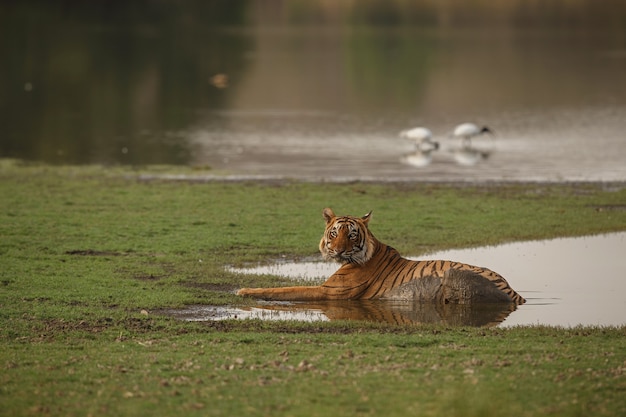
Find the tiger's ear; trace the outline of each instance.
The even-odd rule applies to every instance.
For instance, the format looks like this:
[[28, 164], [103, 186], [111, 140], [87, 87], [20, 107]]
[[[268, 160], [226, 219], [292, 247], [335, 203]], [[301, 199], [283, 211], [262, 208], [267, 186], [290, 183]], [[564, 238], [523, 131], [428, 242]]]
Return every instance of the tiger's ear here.
[[371, 218], [372, 211], [369, 212], [360, 219], [367, 225], [369, 221]]
[[332, 209], [330, 208], [325, 208], [323, 211], [323, 216], [327, 224], [331, 223], [335, 218], [336, 217]]

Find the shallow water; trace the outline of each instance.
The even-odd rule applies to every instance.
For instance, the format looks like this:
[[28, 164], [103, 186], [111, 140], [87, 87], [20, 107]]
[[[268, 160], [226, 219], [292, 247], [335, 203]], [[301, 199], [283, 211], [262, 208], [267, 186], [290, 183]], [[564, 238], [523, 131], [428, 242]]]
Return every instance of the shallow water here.
[[[0, 4], [0, 52], [4, 58], [0, 81], [0, 156], [64, 164], [173, 164], [212, 168], [210, 173], [334, 180], [349, 179], [445, 181], [519, 180], [556, 181], [626, 181], [626, 33], [623, 29], [626, 7], [622, 1], [552, 1], [549, 13], [522, 0], [499, 2], [462, 1], [432, 2], [335, 2], [267, 1], [262, 8], [255, 2], [147, 2], [139, 8], [128, 2], [85, 2], [68, 8], [61, 3], [26, 0]], [[489, 125], [496, 133], [495, 148], [487, 160], [458, 152], [458, 142], [449, 137], [455, 125], [466, 121]], [[414, 144], [398, 137], [399, 131], [417, 126], [429, 127], [442, 147], [430, 156], [412, 155]]]
[[[502, 274], [517, 291], [528, 300], [513, 312], [496, 308], [491, 309], [450, 306], [442, 308], [404, 303], [374, 302], [306, 303], [262, 303], [248, 310], [217, 307], [192, 307], [186, 311], [179, 311], [175, 315], [188, 320], [210, 320], [231, 318], [256, 318], [275, 320], [308, 320], [351, 319], [386, 321], [401, 323], [414, 322], [428, 322], [473, 325], [494, 325], [507, 326], [536, 324], [564, 326], [589, 325], [626, 325], [626, 255], [626, 232], [603, 235], [513, 243], [496, 246], [438, 252], [424, 256], [419, 259], [448, 259], [488, 267]], [[338, 268], [335, 264], [320, 262], [282, 262], [272, 265], [230, 270], [242, 273], [280, 275], [311, 282], [320, 282]]]

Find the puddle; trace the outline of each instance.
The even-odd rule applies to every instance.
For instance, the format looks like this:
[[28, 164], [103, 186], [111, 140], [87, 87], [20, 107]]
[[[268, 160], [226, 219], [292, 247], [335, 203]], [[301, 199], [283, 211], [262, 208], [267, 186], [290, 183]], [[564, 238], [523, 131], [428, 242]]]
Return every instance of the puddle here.
[[231, 272], [246, 274], [265, 275], [273, 275], [291, 278], [298, 281], [305, 282], [310, 285], [316, 285], [323, 282], [338, 269], [338, 264], [333, 262], [327, 262], [321, 261], [321, 254], [318, 260], [310, 260], [297, 262], [281, 260], [273, 264], [244, 268], [226, 268]]
[[564, 326], [569, 327], [579, 325], [626, 325], [626, 300], [623, 296], [626, 290], [626, 232], [595, 236], [514, 243], [504, 245], [466, 250], [452, 250], [439, 253], [427, 258], [442, 257], [487, 266], [499, 272], [527, 299], [527, 303], [521, 306], [507, 318], [503, 326], [538, 324]]
[[[255, 318], [271, 320], [301, 320], [312, 321], [341, 319], [379, 321], [397, 323], [440, 323], [479, 326], [495, 325], [506, 326], [542, 324], [569, 327], [579, 325], [626, 325], [626, 265], [626, 232], [603, 235], [512, 243], [499, 246], [437, 252], [419, 258], [422, 259], [448, 259], [488, 267], [502, 274], [517, 291], [527, 299], [527, 303], [513, 311], [501, 306], [468, 306], [448, 305], [444, 306], [417, 304], [409, 302], [355, 301], [306, 303], [260, 303], [252, 309], [194, 306], [174, 314], [184, 320], [209, 320]], [[229, 269], [238, 273], [282, 275], [310, 283], [321, 282], [338, 268], [336, 264], [323, 262], [282, 262], [276, 264], [251, 268]]]

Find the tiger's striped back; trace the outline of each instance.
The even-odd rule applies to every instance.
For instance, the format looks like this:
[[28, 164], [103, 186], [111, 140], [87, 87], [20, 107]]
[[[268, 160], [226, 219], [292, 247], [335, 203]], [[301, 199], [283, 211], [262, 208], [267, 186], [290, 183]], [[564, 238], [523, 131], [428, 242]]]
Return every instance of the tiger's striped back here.
[[501, 275], [487, 268], [451, 261], [415, 261], [420, 265], [415, 271], [419, 270], [420, 277], [430, 269], [436, 272], [432, 275], [439, 277], [443, 277], [447, 269], [454, 269], [473, 272], [491, 281], [499, 290], [508, 295], [515, 304], [519, 305], [525, 303], [525, 299], [515, 291]]
[[[446, 271], [454, 269], [455, 270], [468, 271], [479, 275], [487, 279], [499, 290], [509, 296], [513, 303], [517, 305], [525, 303], [525, 299], [515, 291], [501, 275], [487, 268], [453, 261], [443, 260], [432, 260], [420, 261], [406, 260], [406, 264], [400, 269], [396, 270], [397, 277], [392, 285], [394, 287], [410, 280], [431, 277], [444, 278]], [[392, 272], [388, 268], [380, 269], [381, 276]], [[390, 267], [395, 262], [390, 262]], [[405, 262], [398, 262], [399, 265]]]

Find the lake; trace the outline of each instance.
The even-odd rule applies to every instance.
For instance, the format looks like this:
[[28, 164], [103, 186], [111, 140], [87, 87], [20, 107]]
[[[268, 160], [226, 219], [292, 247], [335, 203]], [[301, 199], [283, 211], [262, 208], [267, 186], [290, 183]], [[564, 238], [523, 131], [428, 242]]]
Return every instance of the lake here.
[[[196, 167], [210, 176], [285, 177], [317, 180], [520, 181], [626, 181], [626, 30], [626, 3], [615, 0], [554, 1], [544, 6], [519, 0], [487, 2], [472, 1], [426, 2], [376, 1], [366, 2], [235, 1], [223, 2], [147, 2], [97, 1], [71, 5], [27, 0], [0, 4], [0, 51], [4, 57], [0, 75], [0, 157], [55, 164], [152, 165], [170, 164]], [[495, 133], [487, 159], [460, 147], [450, 134], [461, 121], [489, 126]], [[432, 130], [440, 148], [426, 159], [415, 151], [413, 142], [398, 137], [400, 130], [422, 125]]]

